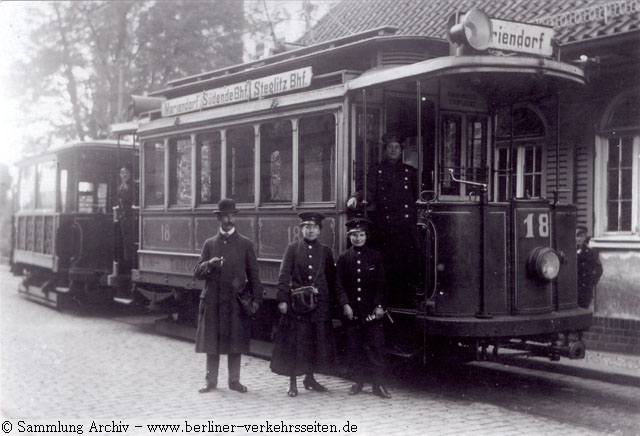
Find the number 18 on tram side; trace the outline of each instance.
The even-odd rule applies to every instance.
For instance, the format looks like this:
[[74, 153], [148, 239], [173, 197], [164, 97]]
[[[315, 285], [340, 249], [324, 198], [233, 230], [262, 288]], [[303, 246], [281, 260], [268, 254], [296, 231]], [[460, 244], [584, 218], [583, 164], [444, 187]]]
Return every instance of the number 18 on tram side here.
[[[283, 53], [257, 61], [175, 81], [153, 95], [166, 98], [157, 117], [137, 130], [142, 143], [141, 235], [138, 268], [132, 274], [138, 290], [157, 302], [165, 298], [180, 301], [175, 320], [194, 322], [201, 285], [190, 275], [204, 241], [218, 231], [214, 210], [221, 197], [233, 197], [240, 211], [236, 218], [238, 231], [254, 240], [266, 297], [254, 324], [254, 338], [268, 341], [278, 318], [275, 295], [280, 259], [287, 245], [299, 238], [297, 212], [311, 210], [327, 215], [320, 238], [338, 254], [348, 246], [344, 224], [354, 213], [345, 206], [351, 195], [371, 192], [384, 157], [383, 134], [392, 132], [402, 146], [401, 160], [415, 170], [414, 201], [406, 205], [416, 255], [401, 253], [389, 262], [416, 264], [417, 268], [390, 284], [394, 292], [408, 292], [403, 298], [389, 297], [388, 348], [405, 355], [438, 355], [445, 346], [453, 346], [476, 359], [511, 348], [553, 358], [583, 358], [585, 348], [580, 334], [591, 325], [592, 314], [577, 305], [575, 231], [577, 211], [565, 195], [567, 153], [558, 128], [569, 104], [584, 84], [584, 73], [577, 67], [552, 59], [552, 28], [522, 25], [530, 47], [504, 57], [511, 47], [492, 47], [491, 30], [497, 22], [474, 10], [453, 22], [450, 41], [418, 36], [398, 35], [396, 28], [386, 27]], [[367, 194], [367, 208], [359, 210], [375, 222], [372, 243], [384, 231], [385, 201], [382, 194]]]

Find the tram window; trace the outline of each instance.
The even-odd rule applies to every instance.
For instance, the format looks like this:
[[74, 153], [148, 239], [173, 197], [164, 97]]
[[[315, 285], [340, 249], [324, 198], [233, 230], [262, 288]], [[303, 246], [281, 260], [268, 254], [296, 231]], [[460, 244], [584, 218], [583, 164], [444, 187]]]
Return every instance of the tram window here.
[[496, 197], [497, 201], [506, 201], [513, 196], [512, 193], [512, 186], [515, 186], [516, 182], [516, 176], [515, 167], [511, 168], [511, 162], [512, 162], [510, 145], [508, 142], [505, 147], [498, 144], [496, 151], [496, 190], [497, 188]]
[[170, 140], [169, 153], [169, 157], [170, 161], [169, 166], [170, 177], [169, 184], [169, 194], [170, 204], [182, 206], [190, 205], [192, 196], [192, 185], [191, 181], [192, 167], [191, 151], [192, 147], [191, 139], [188, 137]]
[[387, 132], [392, 132], [403, 138], [414, 137], [417, 132], [417, 102], [415, 97], [386, 95], [386, 128]]
[[453, 115], [443, 115], [442, 120], [442, 152], [441, 156], [442, 161], [441, 168], [441, 194], [446, 195], [460, 195], [460, 184], [452, 181], [448, 170], [453, 169], [456, 176], [460, 177], [461, 157], [461, 120], [459, 116]]
[[108, 187], [106, 183], [99, 183], [97, 191], [97, 211], [100, 213], [106, 213], [107, 208], [108, 192]]
[[146, 205], [164, 205], [164, 157], [165, 147], [163, 142], [151, 142], [144, 145], [144, 187], [145, 201]]
[[496, 124], [496, 135], [498, 139], [496, 144], [495, 165], [497, 170], [495, 174], [497, 201], [505, 201], [511, 198], [530, 198], [543, 196], [545, 188], [544, 179], [545, 167], [544, 150], [545, 126], [543, 121], [535, 110], [528, 106], [517, 106], [515, 107], [505, 107], [498, 110]]
[[226, 195], [232, 198], [239, 203], [254, 203], [254, 182], [255, 136], [254, 129], [251, 125], [239, 128], [229, 129], [226, 136], [227, 159], [227, 190]]
[[486, 161], [487, 151], [487, 131], [486, 127], [487, 123], [485, 118], [473, 117], [467, 117], [467, 124], [466, 147], [466, 179], [472, 181], [483, 183], [487, 183], [487, 165]]
[[524, 187], [523, 193], [525, 197], [542, 197], [542, 147], [533, 145], [535, 146], [524, 147], [524, 160], [523, 164], [524, 168], [523, 175], [523, 181]]
[[[366, 118], [364, 115], [364, 107], [356, 106], [355, 125], [354, 132], [355, 148], [354, 152], [355, 158], [354, 178], [355, 182], [355, 191], [363, 190], [365, 173], [364, 168], [364, 152], [367, 151], [367, 167], [378, 163], [378, 150], [381, 134], [381, 113], [379, 108], [367, 108]], [[363, 135], [366, 139], [366, 145], [363, 140]], [[366, 125], [366, 136], [364, 131]]]
[[69, 213], [67, 197], [68, 179], [68, 171], [65, 169], [60, 169], [60, 177], [59, 192], [61, 205], [60, 210], [64, 213]]
[[56, 189], [55, 185], [56, 179], [56, 163], [53, 161], [39, 163], [37, 166], [37, 178], [36, 201], [36, 208], [41, 209], [55, 209], [55, 203]]
[[219, 131], [198, 135], [196, 140], [197, 148], [197, 153], [198, 173], [197, 180], [199, 181], [198, 192], [199, 203], [204, 204], [214, 204], [219, 202], [221, 190], [221, 136]]
[[84, 181], [78, 181], [78, 213], [93, 213], [94, 197], [94, 184], [90, 182]]
[[35, 208], [35, 191], [36, 175], [35, 168], [33, 165], [23, 166], [21, 170], [20, 187], [20, 209], [22, 210]]
[[289, 119], [266, 124], [260, 125], [260, 147], [261, 203], [275, 203], [292, 202], [292, 157], [293, 148], [292, 125]]
[[335, 145], [336, 141], [335, 128], [335, 119], [333, 113], [301, 119], [299, 125], [299, 192], [300, 202], [318, 202], [335, 200]]

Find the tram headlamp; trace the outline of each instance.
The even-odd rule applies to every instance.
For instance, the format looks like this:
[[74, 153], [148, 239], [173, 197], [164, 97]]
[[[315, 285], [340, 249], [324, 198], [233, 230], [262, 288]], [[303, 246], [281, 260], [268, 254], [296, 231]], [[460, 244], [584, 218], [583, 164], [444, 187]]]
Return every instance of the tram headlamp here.
[[454, 24], [449, 30], [448, 35], [450, 42], [459, 45], [466, 45], [476, 50], [486, 50], [491, 42], [492, 32], [492, 25], [490, 17], [480, 10], [473, 9], [467, 12], [459, 22]]
[[552, 281], [558, 276], [560, 268], [560, 258], [556, 251], [549, 247], [538, 247], [533, 249], [529, 255], [527, 262], [527, 269], [529, 273], [534, 275], [545, 281]]

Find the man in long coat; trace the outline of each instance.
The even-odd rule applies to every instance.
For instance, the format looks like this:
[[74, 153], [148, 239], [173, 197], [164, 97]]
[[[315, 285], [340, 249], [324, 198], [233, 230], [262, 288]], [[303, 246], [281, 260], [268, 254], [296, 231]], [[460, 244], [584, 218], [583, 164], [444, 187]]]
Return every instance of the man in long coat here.
[[246, 314], [237, 298], [237, 294], [245, 290], [245, 286], [249, 285], [254, 298], [253, 305], [258, 306], [262, 299], [263, 290], [259, 275], [259, 269], [252, 241], [237, 232], [232, 218], [237, 212], [234, 200], [224, 199], [219, 202], [216, 214], [220, 224], [220, 233], [205, 241], [200, 258], [194, 269], [195, 278], [206, 281], [200, 297], [198, 324], [196, 335], [196, 353], [207, 353], [206, 384], [198, 392], [209, 392], [217, 387], [217, 382], [220, 354], [228, 354], [229, 388], [242, 393], [247, 392], [247, 388], [239, 382], [240, 376], [241, 353], [248, 353], [250, 341], [250, 317]]
[[576, 239], [578, 268], [578, 306], [584, 308], [589, 308], [593, 298], [593, 289], [598, 282], [603, 272], [603, 268], [597, 251], [589, 247], [588, 243], [587, 228], [579, 225], [576, 229]]
[[387, 288], [382, 257], [378, 252], [366, 246], [371, 221], [361, 218], [355, 218], [345, 223], [352, 246], [342, 253], [338, 259], [337, 266], [336, 292], [339, 306], [342, 306], [345, 318], [345, 329], [350, 367], [355, 382], [350, 389], [350, 395], [361, 393], [365, 379], [370, 378], [373, 386], [372, 393], [384, 399], [392, 397], [382, 384], [385, 367], [383, 352], [384, 336], [383, 316]]

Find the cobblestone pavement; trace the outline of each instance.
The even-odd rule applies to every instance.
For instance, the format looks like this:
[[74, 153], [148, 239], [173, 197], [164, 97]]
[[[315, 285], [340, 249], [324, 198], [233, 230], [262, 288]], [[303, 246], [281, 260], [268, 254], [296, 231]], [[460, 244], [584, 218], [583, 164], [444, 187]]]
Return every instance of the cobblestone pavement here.
[[[133, 420], [142, 423], [164, 423], [177, 422], [206, 425], [209, 421], [221, 424], [264, 423], [333, 423], [341, 430], [346, 423], [357, 426], [357, 433], [367, 435], [565, 435], [600, 435], [604, 433], [470, 399], [462, 401], [431, 390], [427, 392], [410, 384], [392, 387], [392, 400], [382, 400], [368, 393], [353, 397], [346, 394], [351, 382], [334, 376], [319, 375], [318, 380], [329, 388], [329, 393], [317, 393], [301, 389], [299, 397], [294, 399], [286, 397], [287, 379], [271, 373], [265, 360], [243, 355], [241, 379], [250, 391], [245, 395], [227, 390], [225, 357], [221, 363], [219, 390], [201, 395], [196, 391], [203, 383], [205, 355], [195, 354], [193, 343], [164, 337], [145, 330], [130, 316], [82, 316], [59, 312], [24, 299], [17, 294], [17, 279], [9, 276], [4, 268], [0, 273], [0, 339], [1, 343], [0, 412], [4, 420], [9, 420], [15, 427], [17, 420], [45, 419], [51, 421], [80, 419], [122, 422]], [[249, 434], [236, 428], [235, 433]]]

